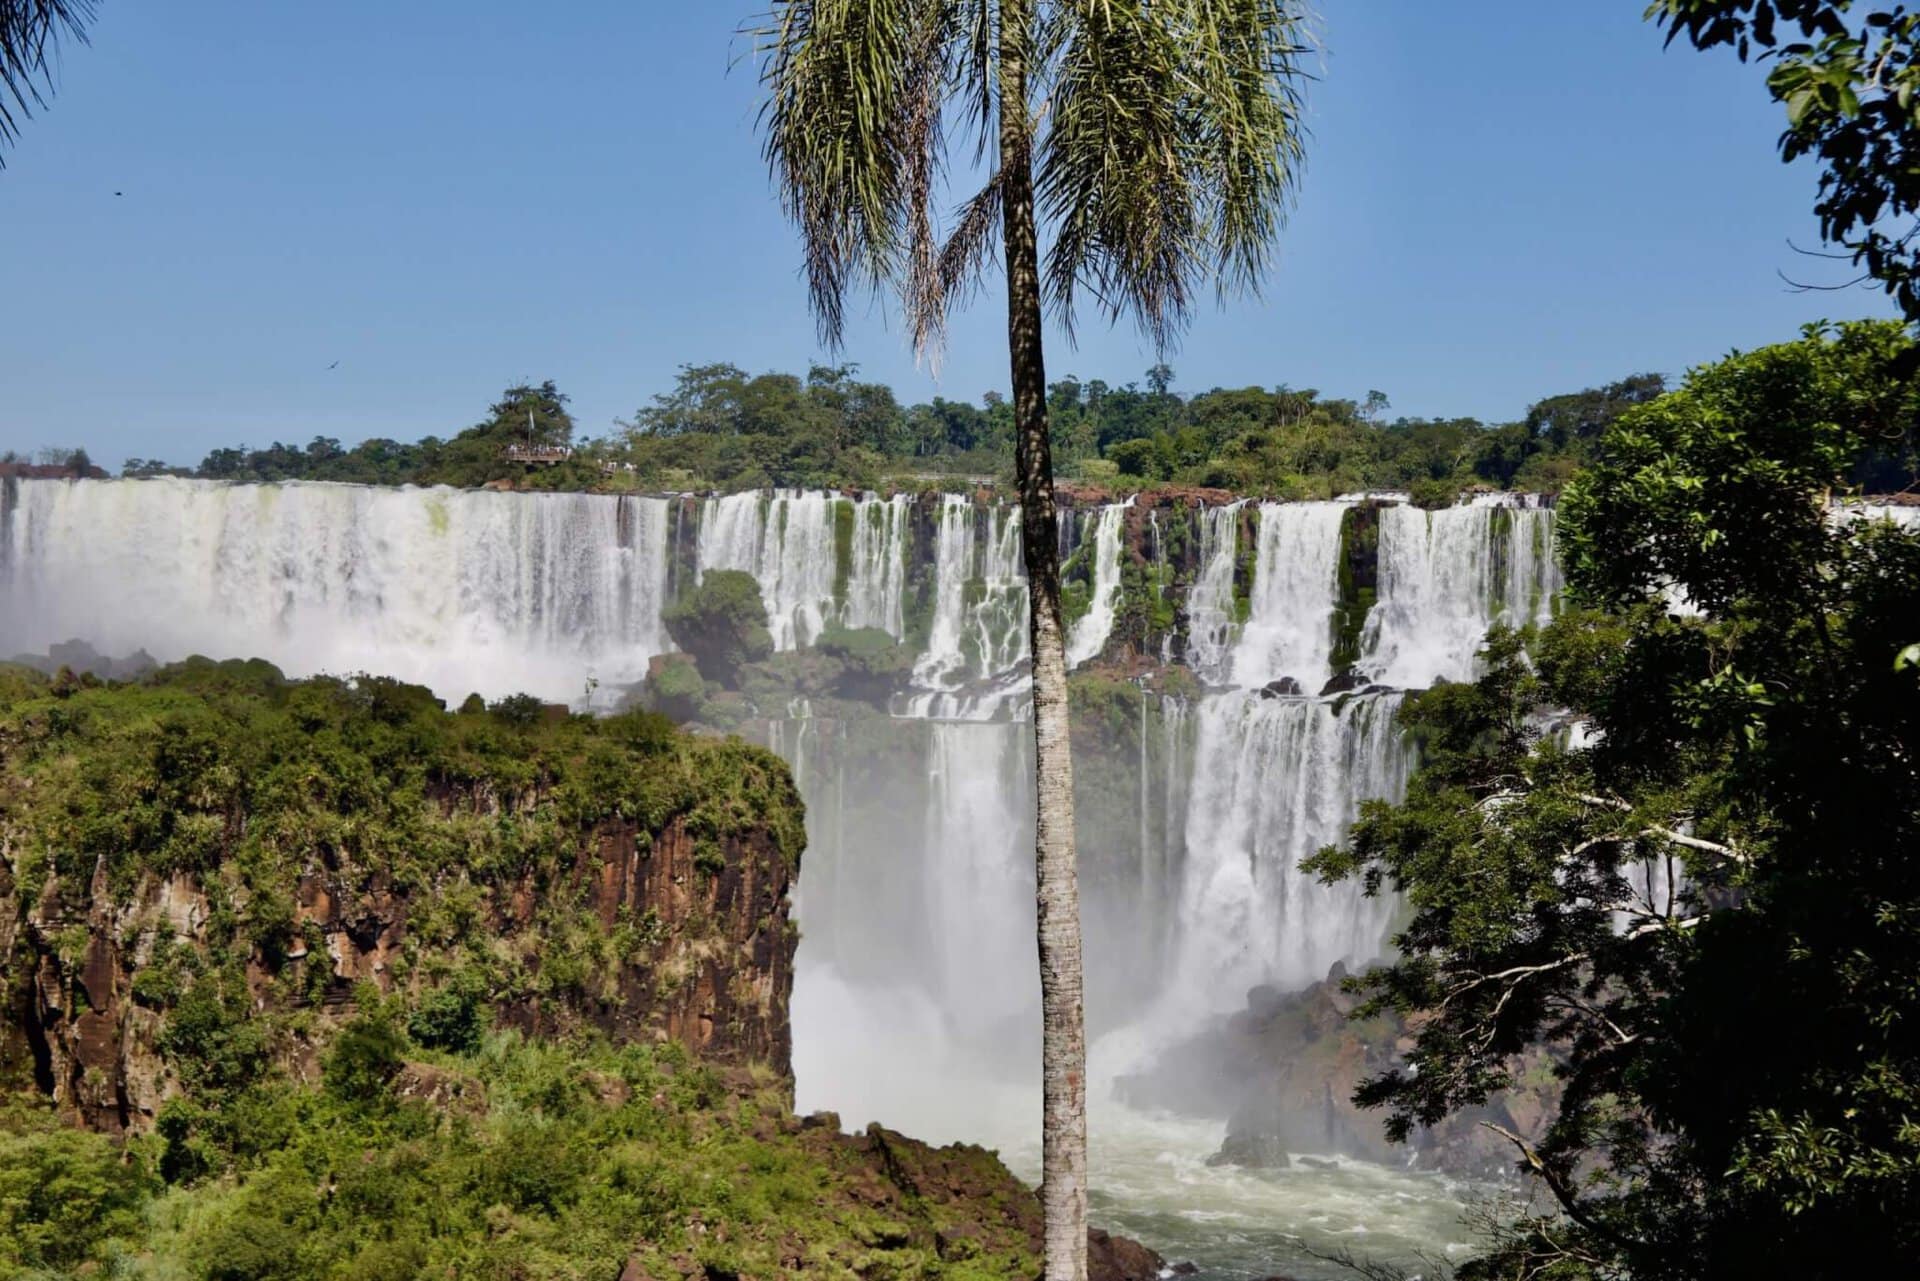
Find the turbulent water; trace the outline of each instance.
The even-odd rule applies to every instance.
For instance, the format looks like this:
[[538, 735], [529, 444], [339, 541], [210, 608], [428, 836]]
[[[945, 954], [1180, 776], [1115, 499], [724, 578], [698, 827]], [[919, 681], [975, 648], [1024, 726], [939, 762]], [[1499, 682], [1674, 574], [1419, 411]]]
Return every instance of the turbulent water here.
[[[163, 481], [10, 483], [0, 493], [0, 656], [80, 637], [105, 654], [262, 656], [295, 673], [372, 670], [427, 684], [448, 699], [525, 691], [585, 706], [610, 706], [670, 644], [660, 611], [698, 576], [733, 568], [760, 581], [777, 649], [806, 648], [831, 626], [876, 628], [917, 645], [909, 679], [887, 714], [817, 714], [803, 699], [761, 711], [768, 742], [792, 763], [808, 806], [809, 847], [796, 897], [802, 935], [793, 1008], [799, 1106], [837, 1109], [849, 1126], [875, 1118], [930, 1138], [991, 1141], [1025, 1172], [1036, 1173], [1038, 1018], [1033, 936], [1031, 729], [1024, 723], [1027, 597], [1017, 509], [951, 496], [931, 502], [786, 491], [694, 500]], [[1095, 1082], [1131, 1069], [1209, 1014], [1238, 1007], [1253, 984], [1300, 985], [1381, 954], [1394, 905], [1303, 877], [1298, 860], [1343, 835], [1362, 799], [1398, 795], [1412, 761], [1393, 720], [1403, 690], [1470, 676], [1487, 627], [1547, 618], [1557, 590], [1551, 508], [1484, 500], [1435, 512], [1377, 505], [1377, 598], [1358, 635], [1353, 671], [1394, 691], [1312, 698], [1334, 673], [1350, 503], [1230, 505], [1197, 516], [1190, 566], [1178, 590], [1186, 661], [1208, 691], [1194, 699], [1123, 690], [1110, 712], [1116, 747], [1085, 759], [1081, 860]], [[1334, 1275], [1313, 1255], [1342, 1248], [1398, 1262], [1460, 1244], [1459, 1190], [1437, 1178], [1344, 1162], [1263, 1174], [1205, 1168], [1223, 1125], [1129, 1113], [1095, 1087], [1094, 1182], [1102, 1219], [1221, 1275]], [[1165, 514], [1120, 504], [1068, 513], [1067, 546], [1087, 558], [1088, 607], [1070, 631], [1070, 658], [1086, 666], [1120, 643], [1128, 520], [1149, 532], [1148, 556], [1166, 556]]]

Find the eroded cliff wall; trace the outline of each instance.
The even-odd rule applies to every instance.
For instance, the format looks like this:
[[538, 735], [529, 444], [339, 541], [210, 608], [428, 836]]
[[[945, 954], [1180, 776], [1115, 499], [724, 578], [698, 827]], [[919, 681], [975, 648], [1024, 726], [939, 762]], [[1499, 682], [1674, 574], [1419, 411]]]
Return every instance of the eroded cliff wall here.
[[800, 804], [784, 764], [740, 742], [693, 739], [646, 715], [595, 721], [525, 703], [448, 715], [422, 691], [381, 681], [289, 683], [255, 666], [205, 664], [130, 687], [49, 681], [14, 670], [0, 677], [0, 975], [9, 1014], [0, 1024], [0, 1070], [34, 1085], [87, 1126], [112, 1132], [149, 1127], [167, 1098], [186, 1089], [229, 1091], [270, 1070], [311, 1078], [333, 1027], [369, 999], [398, 1003], [430, 1042], [501, 1025], [544, 1036], [595, 1030], [617, 1041], [676, 1039], [711, 1062], [766, 1062], [786, 1076], [794, 943], [787, 899], [802, 844]]

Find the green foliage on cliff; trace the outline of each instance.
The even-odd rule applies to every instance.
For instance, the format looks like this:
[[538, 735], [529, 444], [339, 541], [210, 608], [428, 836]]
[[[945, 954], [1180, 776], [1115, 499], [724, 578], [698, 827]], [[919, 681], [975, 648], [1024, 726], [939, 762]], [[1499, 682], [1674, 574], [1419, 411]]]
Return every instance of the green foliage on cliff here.
[[[0, 686], [0, 817], [14, 840], [17, 873], [28, 895], [53, 871], [84, 884], [99, 865], [122, 893], [146, 875], [235, 870], [247, 901], [233, 905], [235, 930], [257, 940], [285, 927], [286, 877], [318, 851], [338, 861], [378, 864], [401, 888], [426, 884], [438, 874], [511, 875], [571, 858], [583, 833], [601, 822], [625, 820], [655, 832], [676, 816], [694, 816], [722, 831], [738, 830], [757, 811], [796, 865], [801, 845], [797, 804], [777, 760], [745, 745], [688, 739], [647, 712], [604, 718], [539, 714], [540, 704], [506, 700], [484, 715], [446, 713], [427, 690], [380, 677], [288, 681], [266, 663], [192, 660], [130, 685], [62, 687], [43, 679]], [[446, 813], [448, 798], [492, 798], [492, 810]]]
[[703, 675], [730, 687], [737, 682], [742, 666], [765, 659], [773, 652], [773, 641], [768, 629], [768, 615], [757, 580], [749, 573], [733, 570], [711, 570], [695, 585], [662, 611], [662, 621], [676, 644], [695, 659]]
[[[119, 943], [140, 967], [130, 976], [131, 999], [155, 1017], [154, 1045], [167, 1076], [185, 1090], [165, 1124], [185, 1135], [248, 1125], [258, 1095], [316, 1034], [315, 1015], [333, 981], [329, 942], [312, 913], [299, 910], [307, 879], [325, 879], [328, 893], [366, 896], [349, 919], [379, 923], [380, 901], [409, 901], [406, 928], [384, 975], [417, 1002], [408, 1025], [425, 1045], [469, 1045], [497, 1009], [518, 1008], [567, 1024], [620, 998], [621, 974], [652, 965], [666, 984], [678, 953], [705, 945], [716, 925], [696, 915], [675, 923], [673, 938], [624, 921], [609, 930], [586, 904], [598, 877], [577, 873], [609, 833], [623, 833], [641, 849], [676, 823], [708, 858], [736, 839], [796, 867], [804, 841], [801, 805], [785, 766], [769, 753], [736, 741], [690, 738], [650, 712], [594, 719], [520, 699], [449, 715], [426, 690], [377, 677], [289, 682], [267, 663], [194, 660], [127, 685], [12, 675], [0, 683], [0, 894], [10, 910], [41, 911], [44, 887], [57, 878], [63, 903], [83, 905], [97, 884], [116, 908], [151, 903], [161, 881], [177, 877], [201, 902], [193, 940], [178, 938], [166, 913], [126, 916]], [[90, 926], [52, 941], [64, 977], [58, 1008], [83, 1011]], [[501, 936], [502, 899], [523, 888], [535, 913], [517, 944]], [[9, 930], [15, 953], [0, 958], [6, 997], [23, 999], [25, 935]]]
[[[1560, 1056], [1565, 1098], [1544, 1139], [1515, 1153], [1558, 1202], [1558, 1211], [1515, 1224], [1464, 1277], [1792, 1278], [1900, 1274], [1920, 1250], [1920, 986], [1920, 684], [1899, 657], [1920, 635], [1920, 532], [1831, 512], [1826, 501], [1868, 471], [1909, 461], [1920, 433], [1920, 390], [1905, 373], [1913, 342], [1898, 325], [1861, 322], [1696, 369], [1679, 392], [1619, 416], [1565, 500], [1562, 536], [1577, 603], [1523, 651], [1511, 633], [1490, 639], [1484, 679], [1411, 698], [1405, 710], [1426, 762], [1401, 805], [1369, 804], [1347, 850], [1319, 854], [1317, 870], [1405, 891], [1414, 916], [1398, 940], [1405, 959], [1368, 977], [1374, 1008], [1428, 1012], [1408, 1061], [1363, 1088], [1399, 1129], [1449, 1116], [1506, 1084], [1521, 1050], [1545, 1042]], [[1593, 731], [1579, 748], [1545, 729], [1540, 712], [1567, 708]], [[1700, 612], [1670, 606], [1678, 589]]]
[[1342, 515], [1340, 547], [1337, 569], [1337, 592], [1334, 615], [1334, 642], [1330, 657], [1334, 673], [1346, 673], [1360, 659], [1365, 622], [1377, 599], [1379, 518], [1377, 505], [1357, 504]]
[[800, 1127], [787, 1113], [782, 1083], [767, 1075], [705, 1068], [671, 1044], [655, 1047], [539, 1043], [503, 1032], [458, 1055], [409, 1045], [388, 1013], [375, 1007], [349, 1027], [325, 1062], [326, 1086], [283, 1083], [256, 1092], [211, 1143], [182, 1159], [178, 1132], [118, 1142], [70, 1130], [25, 1104], [0, 1111], [0, 1278], [99, 1274], [199, 1281], [332, 1281], [336, 1278], [504, 1277], [606, 1281], [632, 1260], [644, 1275], [774, 1276], [801, 1272], [977, 1281], [1038, 1275], [1024, 1221], [1006, 1205], [1027, 1194], [987, 1152], [966, 1148], [940, 1153], [961, 1175], [921, 1192], [876, 1141]]

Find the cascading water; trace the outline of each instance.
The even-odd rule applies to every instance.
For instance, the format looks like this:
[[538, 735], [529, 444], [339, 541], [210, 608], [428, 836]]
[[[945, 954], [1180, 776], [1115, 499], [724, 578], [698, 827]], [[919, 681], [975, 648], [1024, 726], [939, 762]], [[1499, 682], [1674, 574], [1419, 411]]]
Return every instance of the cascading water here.
[[1231, 644], [1240, 627], [1235, 594], [1235, 569], [1238, 553], [1238, 532], [1244, 500], [1205, 509], [1200, 516], [1199, 572], [1187, 597], [1188, 620], [1187, 663], [1202, 680], [1213, 683], [1224, 683], [1230, 675]]
[[[758, 709], [767, 742], [792, 763], [807, 805], [809, 846], [796, 899], [802, 937], [793, 1006], [798, 1101], [860, 1124], [876, 1118], [932, 1138], [996, 1141], [1023, 1172], [1036, 1170], [1037, 988], [1033, 965], [1032, 738], [1024, 716], [1027, 603], [1018, 508], [947, 495], [927, 511], [908, 498], [785, 492], [693, 500], [203, 483], [14, 481], [0, 495], [0, 655], [78, 637], [109, 653], [267, 657], [294, 672], [374, 670], [429, 684], [445, 697], [527, 691], [576, 704], [644, 675], [649, 658], [670, 648], [660, 610], [693, 573], [740, 568], [759, 580], [779, 648], [805, 648], [832, 622], [912, 639], [918, 651], [891, 717], [794, 697]], [[1324, 503], [1213, 507], [1190, 526], [1199, 548], [1184, 604], [1187, 664], [1214, 690], [1194, 698], [1128, 689], [1107, 672], [1089, 683], [1114, 742], [1076, 743], [1094, 1076], [1119, 1071], [1258, 983], [1301, 984], [1381, 952], [1393, 906], [1302, 877], [1298, 860], [1342, 836], [1361, 799], [1400, 794], [1409, 757], [1393, 722], [1399, 694], [1312, 698], [1334, 672], [1346, 521], [1378, 522], [1378, 603], [1360, 631], [1359, 675], [1407, 689], [1469, 674], [1487, 626], [1549, 617], [1556, 589], [1550, 509], [1481, 502], [1430, 514], [1409, 507]], [[1435, 1214], [1447, 1195], [1352, 1169], [1275, 1181], [1199, 1165], [1221, 1138], [1218, 1123], [1140, 1117], [1096, 1091], [1093, 1164], [1103, 1218], [1176, 1244], [1227, 1206], [1260, 1242], [1260, 1224], [1325, 1235], [1327, 1222], [1397, 1231], [1369, 1197]], [[1116, 503], [1080, 518], [1093, 592], [1072, 637], [1075, 662], [1091, 663], [1115, 641], [1128, 505]], [[1166, 509], [1147, 513], [1153, 555], [1170, 545]], [[1241, 523], [1257, 517], [1251, 580], [1243, 578]], [[1311, 1260], [1284, 1257], [1288, 1272], [1317, 1276]], [[1310, 696], [1274, 696], [1282, 676]], [[1445, 1239], [1425, 1218], [1417, 1240]]]
[[1560, 583], [1552, 554], [1552, 509], [1515, 505], [1501, 498], [1429, 512], [1404, 504], [1379, 509], [1378, 602], [1365, 624], [1360, 668], [1372, 681], [1403, 688], [1422, 688], [1441, 680], [1458, 681], [1474, 677], [1476, 651], [1491, 622], [1519, 626], [1548, 619]]
[[935, 520], [932, 613], [926, 645], [914, 664], [907, 714], [917, 718], [987, 720], [1010, 708], [1025, 692], [1017, 671], [1029, 656], [1027, 587], [1021, 547], [1019, 509], [1012, 507], [982, 508], [963, 495], [943, 495]]
[[717, 569], [743, 571], [754, 576], [760, 585], [775, 649], [782, 651], [813, 643], [833, 613], [835, 580], [834, 499], [823, 493], [777, 490], [770, 496], [746, 493], [710, 499], [703, 507], [698, 548], [698, 564], [701, 574]]
[[432, 686], [449, 698], [528, 691], [555, 701], [588, 702], [588, 689], [641, 679], [650, 657], [671, 648], [662, 628], [667, 512], [666, 500], [567, 494], [515, 496], [476, 491], [299, 484], [238, 487], [203, 481], [162, 479], [133, 482], [25, 480], [8, 519], [7, 609], [0, 611], [0, 645], [7, 653], [40, 649], [75, 636], [115, 655], [144, 649], [166, 660], [194, 655], [263, 657], [295, 673], [373, 671]]
[[1333, 636], [1332, 617], [1335, 597], [1341, 526], [1349, 507], [1345, 504], [1329, 503], [1263, 504], [1259, 509], [1258, 552], [1248, 620], [1231, 655], [1231, 680], [1237, 686], [1256, 689], [1282, 677], [1293, 677], [1306, 693], [1317, 693], [1329, 678]]
[[850, 628], [877, 628], [900, 640], [904, 637], [903, 603], [906, 568], [906, 544], [910, 515], [909, 496], [902, 494], [883, 499], [869, 494], [854, 503], [849, 569], [843, 623]]
[[1120, 556], [1122, 527], [1127, 509], [1133, 504], [1129, 502], [1106, 505], [1094, 518], [1093, 555], [1093, 581], [1088, 611], [1071, 627], [1066, 645], [1066, 661], [1070, 669], [1081, 665], [1098, 655], [1106, 646], [1116, 620], [1121, 582]]
[[1207, 928], [1186, 931], [1177, 990], [1187, 999], [1211, 999], [1236, 1007], [1250, 985], [1266, 982], [1293, 989], [1323, 977], [1336, 960], [1356, 965], [1379, 957], [1393, 910], [1391, 899], [1365, 899], [1354, 884], [1325, 888], [1299, 870], [1300, 861], [1342, 837], [1364, 799], [1399, 797], [1408, 771], [1408, 756], [1394, 720], [1401, 696], [1379, 695], [1342, 700], [1271, 698], [1239, 692], [1212, 698], [1202, 704], [1188, 822], [1180, 915]]

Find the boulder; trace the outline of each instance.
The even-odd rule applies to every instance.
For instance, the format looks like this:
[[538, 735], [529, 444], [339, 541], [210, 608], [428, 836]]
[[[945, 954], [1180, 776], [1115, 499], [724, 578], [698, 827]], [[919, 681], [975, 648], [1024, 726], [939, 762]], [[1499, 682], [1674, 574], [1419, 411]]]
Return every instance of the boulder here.
[[1271, 1135], [1259, 1134], [1229, 1133], [1220, 1150], [1206, 1159], [1206, 1165], [1214, 1168], [1229, 1166], [1247, 1169], [1285, 1169], [1291, 1165], [1291, 1160], [1281, 1140]]
[[1321, 697], [1361, 691], [1368, 683], [1364, 678], [1351, 669], [1334, 675], [1320, 690]]
[[1156, 1281], [1166, 1266], [1164, 1260], [1152, 1250], [1128, 1238], [1115, 1236], [1102, 1229], [1090, 1228], [1088, 1234], [1088, 1281]]
[[1290, 676], [1283, 676], [1267, 684], [1260, 691], [1263, 697], [1301, 697], [1305, 692], [1298, 679]]

